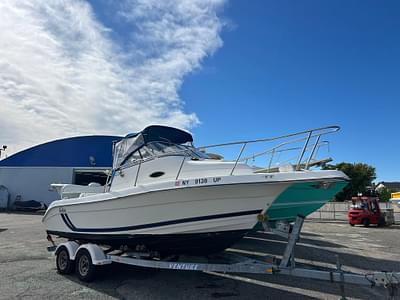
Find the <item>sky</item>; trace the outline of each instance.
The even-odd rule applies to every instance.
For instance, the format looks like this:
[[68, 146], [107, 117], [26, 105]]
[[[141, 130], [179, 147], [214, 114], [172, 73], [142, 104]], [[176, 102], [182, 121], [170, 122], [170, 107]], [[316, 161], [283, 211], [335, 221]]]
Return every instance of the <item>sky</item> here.
[[250, 1], [206, 0], [177, 1], [135, 0], [70, 1], [6, 0], [0, 2], [0, 142], [9, 146], [9, 154], [27, 147], [57, 138], [87, 134], [124, 134], [137, 131], [151, 124], [164, 124], [184, 128], [192, 132], [197, 145], [276, 136], [322, 126], [339, 125], [342, 131], [330, 136], [329, 155], [337, 162], [364, 162], [376, 167], [378, 181], [400, 181], [400, 147], [400, 1], [314, 1], [254, 0]]

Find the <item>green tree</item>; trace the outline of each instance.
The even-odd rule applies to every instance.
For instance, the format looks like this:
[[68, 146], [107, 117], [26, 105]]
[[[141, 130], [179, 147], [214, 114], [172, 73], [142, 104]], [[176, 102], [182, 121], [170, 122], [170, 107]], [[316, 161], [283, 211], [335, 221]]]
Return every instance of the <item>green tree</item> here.
[[372, 186], [372, 180], [376, 179], [376, 175], [375, 168], [367, 164], [361, 163], [350, 163], [342, 162], [335, 165], [326, 165], [324, 169], [336, 169], [341, 171], [345, 173], [350, 179], [349, 183], [341, 192], [336, 195], [336, 200], [341, 201], [351, 199], [352, 196], [357, 196], [358, 193], [366, 193], [367, 187]]
[[391, 193], [392, 191], [386, 187], [384, 187], [380, 189], [379, 189], [378, 193], [379, 199], [381, 202], [388, 202], [391, 197]]

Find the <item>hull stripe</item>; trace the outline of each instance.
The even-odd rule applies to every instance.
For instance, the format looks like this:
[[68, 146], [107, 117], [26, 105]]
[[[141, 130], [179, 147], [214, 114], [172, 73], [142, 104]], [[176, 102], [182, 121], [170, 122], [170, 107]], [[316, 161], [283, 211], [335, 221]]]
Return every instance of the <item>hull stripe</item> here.
[[[145, 224], [129, 226], [122, 227], [108, 228], [79, 228], [74, 226], [71, 220], [66, 213], [61, 215], [61, 217], [67, 227], [71, 230], [77, 232], [116, 232], [134, 230], [165, 226], [184, 223], [194, 222], [208, 220], [225, 218], [243, 216], [256, 214], [261, 213], [262, 209], [254, 210], [238, 212], [220, 214], [203, 216], [187, 218], [171, 220], [167, 221]], [[255, 224], [257, 221], [255, 218]]]
[[64, 222], [67, 226], [69, 228], [74, 231], [76, 229], [74, 225], [72, 223], [67, 215], [62, 213], [61, 216]]

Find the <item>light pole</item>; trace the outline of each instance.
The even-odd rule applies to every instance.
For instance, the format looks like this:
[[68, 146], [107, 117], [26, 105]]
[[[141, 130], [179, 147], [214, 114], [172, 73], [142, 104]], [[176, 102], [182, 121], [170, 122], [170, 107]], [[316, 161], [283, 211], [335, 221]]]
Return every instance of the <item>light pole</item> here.
[[1, 156], [1, 155], [2, 150], [3, 152], [7, 149], [7, 145], [3, 145], [1, 149], [0, 147], [0, 158]]

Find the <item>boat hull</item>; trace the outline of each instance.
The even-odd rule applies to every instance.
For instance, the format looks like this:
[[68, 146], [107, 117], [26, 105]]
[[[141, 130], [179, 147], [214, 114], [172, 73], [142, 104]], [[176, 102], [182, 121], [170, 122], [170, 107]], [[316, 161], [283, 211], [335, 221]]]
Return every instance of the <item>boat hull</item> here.
[[138, 246], [143, 246], [147, 249], [164, 253], [185, 254], [207, 254], [221, 251], [234, 243], [254, 227], [257, 222], [257, 215], [264, 212], [272, 203], [290, 184], [286, 182], [276, 183], [253, 183], [241, 183], [183, 187], [133, 194], [118, 192], [107, 193], [86, 198], [79, 202], [80, 198], [57, 201], [49, 208], [43, 220], [48, 233], [71, 239], [108, 245], [115, 247], [125, 245], [135, 249]]
[[110, 246], [116, 248], [123, 246], [127, 246], [132, 249], [139, 245], [146, 245], [146, 249], [152, 251], [156, 251], [163, 255], [178, 254], [201, 255], [206, 255], [222, 251], [230, 246], [247, 234], [249, 230], [238, 230], [234, 231], [228, 231], [201, 233], [172, 234], [156, 235], [147, 235], [143, 234], [133, 235], [120, 235], [116, 234], [110, 235], [95, 235], [74, 233], [47, 231], [48, 234], [59, 236], [72, 240], [79, 241], [83, 243], [92, 243]]
[[[275, 222], [280, 220], [293, 223], [298, 215], [307, 216], [315, 211], [334, 198], [335, 195], [342, 190], [348, 183], [347, 181], [334, 179], [324, 179], [322, 184], [317, 181], [294, 183], [280, 195], [277, 198], [266, 213], [267, 220], [273, 225]], [[262, 225], [258, 223], [255, 229], [260, 230], [262, 229]]]

